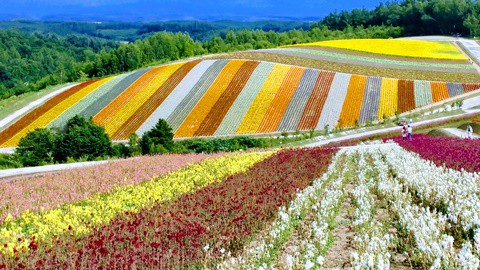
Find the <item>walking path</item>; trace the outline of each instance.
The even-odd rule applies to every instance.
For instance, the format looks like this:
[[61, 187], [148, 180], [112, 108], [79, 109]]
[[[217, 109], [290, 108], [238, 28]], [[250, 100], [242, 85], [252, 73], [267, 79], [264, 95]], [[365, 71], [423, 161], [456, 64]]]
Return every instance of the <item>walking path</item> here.
[[[328, 144], [328, 143], [345, 141], [355, 139], [357, 139], [374, 135], [396, 132], [400, 135], [401, 129], [400, 125], [393, 127], [375, 130], [343, 136], [335, 138], [327, 139], [320, 139], [320, 141], [304, 145], [306, 147], [316, 147]], [[480, 113], [480, 110], [471, 110], [471, 111], [458, 115], [442, 117], [441, 118], [431, 119], [413, 123], [414, 132], [415, 132], [415, 128], [440, 122], [456, 118], [461, 118], [471, 116]]]
[[[472, 65], [477, 71], [480, 75], [480, 65], [479, 67], [480, 59], [480, 46], [477, 42], [470, 40], [462, 40], [458, 42], [462, 44], [462, 46], [460, 46], [455, 42], [453, 42], [454, 46], [463, 54], [469, 59]], [[473, 57], [475, 59], [470, 59]]]
[[[456, 128], [443, 128], [443, 130], [457, 137], [464, 138], [466, 138], [466, 132], [465, 130], [461, 130]], [[480, 136], [473, 134], [472, 133], [472, 138], [476, 139], [480, 138]]]

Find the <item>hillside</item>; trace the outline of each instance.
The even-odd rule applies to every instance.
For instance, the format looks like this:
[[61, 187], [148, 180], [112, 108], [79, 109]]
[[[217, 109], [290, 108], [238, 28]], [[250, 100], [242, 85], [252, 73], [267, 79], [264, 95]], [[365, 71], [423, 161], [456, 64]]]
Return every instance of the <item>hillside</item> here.
[[115, 140], [127, 139], [130, 134], [135, 132], [140, 135], [151, 128], [159, 118], [164, 118], [172, 126], [176, 138], [186, 137], [268, 133], [301, 130], [322, 130], [326, 126], [333, 127], [337, 126], [346, 127], [354, 126], [357, 122], [362, 124], [433, 103], [480, 88], [480, 84], [475, 84], [395, 79], [342, 73], [259, 61], [237, 60], [195, 60], [145, 69], [113, 77], [84, 82], [56, 95], [5, 127], [0, 131], [0, 147], [9, 147], [17, 145], [19, 139], [35, 128], [62, 127], [68, 119], [78, 114], [93, 118], [94, 122], [104, 126], [108, 134]]
[[[347, 40], [335, 40], [302, 44], [277, 48], [256, 50], [244, 52], [238, 52], [226, 57], [234, 57], [247, 59], [269, 61], [348, 73], [413, 80], [419, 79], [433, 81], [474, 82], [480, 82], [480, 76], [475, 68], [463, 54], [450, 42], [434, 42], [414, 40], [388, 39], [351, 39]], [[471, 59], [475, 60], [475, 48], [479, 46], [473, 41], [463, 40], [457, 44]], [[471, 54], [470, 51], [472, 45], [474, 48]], [[221, 55], [214, 58], [222, 58]]]

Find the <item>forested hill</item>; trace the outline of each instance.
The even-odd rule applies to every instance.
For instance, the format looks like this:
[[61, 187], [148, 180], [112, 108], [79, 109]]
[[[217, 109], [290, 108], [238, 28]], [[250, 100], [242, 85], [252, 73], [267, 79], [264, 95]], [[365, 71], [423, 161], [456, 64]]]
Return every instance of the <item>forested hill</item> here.
[[0, 31], [0, 98], [4, 98], [26, 92], [39, 90], [47, 86], [70, 81], [78, 80], [82, 74], [83, 62], [95, 59], [96, 54], [100, 51], [109, 51], [118, 47], [120, 45], [115, 42], [99, 39], [76, 36], [71, 36], [63, 38], [56, 35], [44, 34], [32, 34], [28, 35], [13, 31]]
[[287, 32], [280, 32], [257, 30], [249, 30], [231, 31], [223, 36], [215, 36], [205, 42], [195, 41], [186, 33], [159, 32], [142, 40], [126, 44], [115, 43], [88, 37], [70, 36], [66, 38], [49, 34], [26, 34], [10, 31], [0, 31], [0, 99], [27, 92], [36, 91], [50, 85], [99, 77], [130, 71], [147, 66], [209, 53], [218, 53], [242, 50], [270, 48], [284, 45], [317, 41], [327, 39], [356, 38], [366, 38], [370, 37], [383, 38], [400, 36], [402, 32], [400, 28], [382, 26], [378, 27], [339, 30], [333, 31], [326, 28], [313, 28], [307, 31], [303, 30], [291, 30]]
[[402, 27], [406, 36], [425, 35], [445, 35], [460, 34], [464, 36], [478, 36], [480, 33], [480, 2], [468, 0], [405, 0], [403, 1], [395, 1], [377, 6], [374, 10], [360, 9], [354, 9], [350, 12], [344, 11], [331, 13], [318, 23], [317, 26], [326, 26], [331, 29], [344, 29], [348, 27], [390, 25]]
[[[385, 38], [409, 35], [453, 34], [459, 33], [465, 36], [474, 36], [480, 34], [480, 2], [467, 0], [407, 0], [378, 5], [374, 10], [356, 9], [350, 12], [335, 12], [325, 17], [322, 21], [312, 24], [308, 30], [304, 23], [285, 23], [264, 21], [257, 23], [237, 23], [226, 21], [213, 23], [187, 22], [170, 22], [139, 24], [132, 23], [100, 24], [67, 22], [63, 23], [44, 22], [43, 27], [41, 22], [10, 22], [10, 28], [19, 30], [13, 31], [0, 31], [0, 99], [31, 91], [36, 91], [49, 85], [110, 75], [125, 72], [147, 66], [204, 54], [229, 52], [243, 50], [270, 48], [285, 45], [333, 39], [364, 38]], [[125, 44], [100, 39], [94, 35], [120, 40], [125, 37], [144, 37]], [[46, 34], [41, 32], [54, 32], [60, 35]], [[5, 26], [9, 23], [4, 21], [1, 25]]]
[[214, 36], [225, 36], [229, 31], [246, 30], [257, 30], [281, 32], [289, 31], [295, 29], [309, 30], [312, 23], [303, 21], [280, 21], [274, 20], [252, 21], [243, 22], [226, 20], [218, 21], [205, 21], [179, 20], [152, 22], [88, 22], [66, 21], [45, 21], [23, 20], [13, 20], [9, 21], [0, 21], [0, 29], [19, 31], [29, 34], [34, 33], [45, 33], [49, 34], [53, 33], [65, 37], [72, 35], [81, 35], [119, 41], [135, 42], [137, 40], [145, 38], [153, 33], [163, 31], [188, 33], [192, 39], [200, 41], [206, 41]]

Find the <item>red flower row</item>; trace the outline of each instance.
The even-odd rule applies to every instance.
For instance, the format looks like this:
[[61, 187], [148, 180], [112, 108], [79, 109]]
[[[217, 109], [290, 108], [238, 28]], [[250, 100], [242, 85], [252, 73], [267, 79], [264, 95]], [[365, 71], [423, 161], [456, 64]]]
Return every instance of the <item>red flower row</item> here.
[[152, 268], [165, 269], [202, 266], [206, 259], [213, 261], [225, 252], [236, 252], [242, 249], [251, 237], [265, 227], [266, 223], [274, 219], [279, 206], [284, 205], [294, 197], [297, 190], [302, 189], [326, 172], [336, 149], [318, 149], [297, 149], [280, 152], [257, 164], [247, 172], [231, 176], [223, 181], [191, 194], [184, 195], [172, 202], [162, 203], [138, 213], [127, 213], [123, 216], [111, 221], [109, 225], [100, 228], [89, 235], [77, 239], [73, 236], [60, 239], [56, 239], [54, 243], [35, 243], [37, 250], [24, 254], [18, 254], [16, 258], [0, 257], [0, 265], [10, 268], [36, 268], [41, 264], [41, 268], [110, 269]]
[[472, 140], [459, 138], [441, 137], [433, 137], [421, 134], [415, 134], [412, 141], [405, 141], [398, 137], [394, 138], [395, 141], [407, 150], [418, 153], [423, 158], [433, 162], [438, 166], [445, 166], [457, 170], [465, 169], [467, 171], [472, 172], [476, 172], [480, 171], [480, 164], [478, 161], [480, 158], [480, 140]]

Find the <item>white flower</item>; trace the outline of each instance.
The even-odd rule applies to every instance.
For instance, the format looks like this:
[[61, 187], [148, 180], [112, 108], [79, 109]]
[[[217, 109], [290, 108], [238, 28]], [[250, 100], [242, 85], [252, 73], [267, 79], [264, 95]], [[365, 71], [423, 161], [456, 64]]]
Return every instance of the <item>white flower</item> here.
[[314, 263], [309, 260], [304, 264], [304, 268], [308, 270], [309, 269], [313, 268], [315, 265]]

